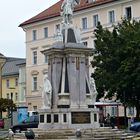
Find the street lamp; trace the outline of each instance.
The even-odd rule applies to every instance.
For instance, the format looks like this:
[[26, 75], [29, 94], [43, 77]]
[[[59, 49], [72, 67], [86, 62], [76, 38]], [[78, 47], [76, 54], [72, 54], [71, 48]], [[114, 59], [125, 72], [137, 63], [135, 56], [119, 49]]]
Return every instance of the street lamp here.
[[126, 98], [125, 94], [125, 90], [123, 93], [124, 99], [124, 104], [123, 102], [124, 106], [124, 124], [126, 128], [127, 126], [127, 120], [126, 107], [126, 99], [124, 98]]
[[[13, 106], [11, 106], [11, 127], [13, 124]], [[13, 92], [11, 92], [11, 100], [13, 101]], [[9, 89], [14, 89], [12, 90], [16, 89], [14, 87], [10, 87]], [[13, 102], [13, 103], [14, 103], [15, 102]]]
[[[11, 106], [11, 127], [13, 124], [13, 106]], [[11, 99], [13, 102], [13, 93], [11, 91]]]

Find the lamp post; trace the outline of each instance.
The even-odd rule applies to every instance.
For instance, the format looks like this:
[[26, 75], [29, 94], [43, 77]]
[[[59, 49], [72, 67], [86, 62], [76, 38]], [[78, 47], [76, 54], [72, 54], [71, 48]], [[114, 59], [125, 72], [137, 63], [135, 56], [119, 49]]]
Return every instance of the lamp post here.
[[[11, 106], [11, 127], [13, 124], [13, 106]], [[13, 93], [11, 91], [11, 99], [13, 102]]]
[[127, 119], [126, 108], [126, 99], [124, 98], [126, 98], [125, 94], [125, 90], [123, 93], [124, 99], [124, 104], [123, 102], [124, 106], [124, 124], [126, 128], [127, 126], [127, 120], [126, 117]]
[[[11, 106], [11, 127], [13, 124], [13, 106]], [[11, 99], [13, 102], [13, 92], [11, 92]], [[8, 88], [14, 90], [16, 89], [13, 87]]]

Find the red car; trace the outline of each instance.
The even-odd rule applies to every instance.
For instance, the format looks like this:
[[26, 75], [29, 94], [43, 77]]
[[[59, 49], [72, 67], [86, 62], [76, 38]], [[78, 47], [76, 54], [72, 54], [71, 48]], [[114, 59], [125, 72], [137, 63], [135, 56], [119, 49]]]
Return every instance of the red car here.
[[4, 119], [0, 119], [0, 128], [4, 128]]

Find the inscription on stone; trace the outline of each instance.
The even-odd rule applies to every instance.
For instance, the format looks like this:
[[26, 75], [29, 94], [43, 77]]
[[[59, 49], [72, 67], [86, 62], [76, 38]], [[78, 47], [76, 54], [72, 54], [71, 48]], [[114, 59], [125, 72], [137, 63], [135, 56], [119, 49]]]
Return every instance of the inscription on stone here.
[[81, 124], [90, 123], [91, 122], [90, 119], [91, 121], [90, 116], [90, 112], [72, 112], [71, 116], [72, 114], [72, 124]]

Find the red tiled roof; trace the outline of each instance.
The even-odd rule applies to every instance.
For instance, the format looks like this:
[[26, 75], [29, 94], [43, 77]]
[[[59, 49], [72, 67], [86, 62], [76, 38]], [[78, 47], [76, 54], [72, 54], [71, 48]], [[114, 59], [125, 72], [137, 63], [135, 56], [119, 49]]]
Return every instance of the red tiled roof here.
[[[22, 26], [30, 24], [41, 21], [52, 18], [59, 16], [60, 16], [60, 8], [63, 1], [64, 0], [61, 0], [59, 1], [47, 9], [37, 15], [26, 21], [20, 24], [19, 27], [23, 27]], [[74, 12], [82, 10], [96, 6], [97, 6], [111, 2], [115, 1], [113, 0], [97, 0], [94, 2], [88, 3], [87, 1], [89, 0], [80, 0], [80, 4], [75, 7]]]

